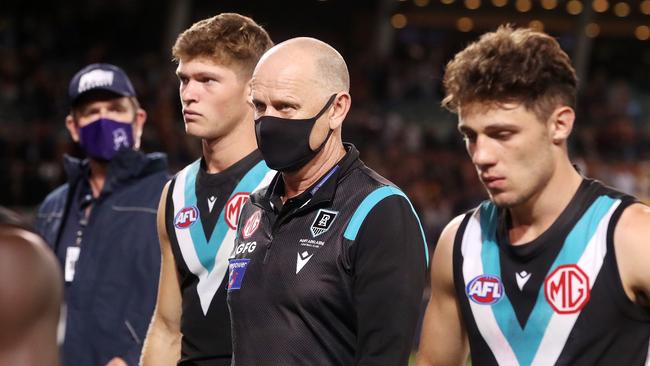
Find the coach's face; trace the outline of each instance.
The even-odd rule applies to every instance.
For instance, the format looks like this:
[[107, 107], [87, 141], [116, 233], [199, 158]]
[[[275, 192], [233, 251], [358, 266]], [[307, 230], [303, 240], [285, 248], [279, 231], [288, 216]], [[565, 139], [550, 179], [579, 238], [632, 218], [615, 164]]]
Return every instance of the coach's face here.
[[[289, 50], [282, 50], [277, 54], [273, 54], [262, 59], [256, 68], [251, 83], [251, 103], [254, 109], [254, 120], [267, 115], [288, 119], [306, 119], [315, 116], [323, 107], [330, 96], [323, 86], [324, 83], [317, 74], [314, 60], [302, 52]], [[324, 113], [316, 122], [309, 137], [309, 144], [312, 149], [316, 149], [325, 140], [330, 129], [338, 127], [337, 121], [331, 121], [329, 113]]]

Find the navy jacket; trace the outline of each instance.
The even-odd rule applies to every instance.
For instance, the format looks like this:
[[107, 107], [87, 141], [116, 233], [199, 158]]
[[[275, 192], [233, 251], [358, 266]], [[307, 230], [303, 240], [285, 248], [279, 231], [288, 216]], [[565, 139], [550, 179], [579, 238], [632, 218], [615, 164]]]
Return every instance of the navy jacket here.
[[[121, 152], [111, 161], [103, 190], [93, 205], [84, 233], [80, 256], [76, 265], [74, 281], [65, 285], [67, 312], [65, 339], [62, 351], [62, 365], [104, 365], [115, 356], [121, 357], [130, 365], [136, 365], [155, 304], [160, 266], [160, 252], [156, 226], [156, 211], [162, 189], [168, 178], [166, 156], [158, 153], [146, 155], [129, 149]], [[70, 203], [76, 187], [84, 182], [88, 170], [87, 161], [66, 157], [64, 163], [69, 182], [49, 194], [39, 209], [37, 220], [37, 229], [56, 253], [59, 246], [70, 244], [61, 242], [61, 233], [65, 225], [72, 225], [74, 220], [66, 220], [72, 209]]]

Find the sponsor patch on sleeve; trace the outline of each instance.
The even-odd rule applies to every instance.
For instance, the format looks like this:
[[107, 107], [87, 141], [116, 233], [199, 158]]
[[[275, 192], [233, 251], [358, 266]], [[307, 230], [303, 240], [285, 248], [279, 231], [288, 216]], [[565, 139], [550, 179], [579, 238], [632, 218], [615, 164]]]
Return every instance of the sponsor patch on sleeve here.
[[255, 233], [258, 228], [260, 224], [261, 218], [261, 210], [258, 210], [249, 217], [241, 231], [242, 231], [242, 235], [244, 239], [248, 239]]
[[240, 289], [247, 267], [250, 261], [250, 258], [244, 258], [240, 259], [229, 259], [229, 272], [228, 291], [236, 290]]

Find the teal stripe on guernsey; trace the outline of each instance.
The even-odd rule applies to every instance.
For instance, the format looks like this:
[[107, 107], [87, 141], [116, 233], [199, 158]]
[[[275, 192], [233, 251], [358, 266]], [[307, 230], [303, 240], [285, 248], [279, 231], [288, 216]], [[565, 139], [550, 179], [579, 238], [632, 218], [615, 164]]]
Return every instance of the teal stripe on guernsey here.
[[[491, 306], [499, 327], [515, 353], [520, 365], [530, 365], [535, 356], [553, 313], [552, 309], [545, 298], [543, 285], [541, 286], [533, 309], [523, 330], [521, 327], [511, 304], [504, 290], [504, 297], [498, 302]], [[549, 270], [549, 272], [561, 265], [577, 263], [581, 257], [603, 218], [616, 201], [608, 196], [602, 196], [597, 198], [583, 215], [566, 238], [563, 246]], [[483, 236], [483, 244], [481, 254], [484, 273], [501, 277], [500, 270], [499, 250], [496, 240], [497, 210], [493, 203], [482, 204], [480, 213], [481, 229]]]
[[353, 215], [344, 233], [345, 238], [352, 241], [355, 240], [362, 223], [375, 205], [388, 196], [396, 195], [404, 197], [415, 215], [422, 237], [424, 245], [426, 265], [429, 266], [429, 254], [425, 235], [419, 218], [415, 210], [407, 196], [397, 188], [389, 186], [383, 186], [370, 193], [361, 203]]
[[[224, 215], [225, 206], [220, 213], [215, 227], [208, 242], [206, 237], [202, 223], [200, 219], [190, 227], [190, 233], [198, 259], [208, 272], [211, 272], [215, 263], [215, 258], [229, 227], [226, 222]], [[260, 161], [257, 165], [247, 172], [232, 192], [230, 198], [236, 193], [241, 192], [252, 192], [260, 183], [270, 169], [269, 169], [264, 161]], [[190, 206], [196, 206], [196, 178], [200, 164], [200, 160], [198, 160], [189, 167], [186, 177], [185, 194], [185, 207]]]

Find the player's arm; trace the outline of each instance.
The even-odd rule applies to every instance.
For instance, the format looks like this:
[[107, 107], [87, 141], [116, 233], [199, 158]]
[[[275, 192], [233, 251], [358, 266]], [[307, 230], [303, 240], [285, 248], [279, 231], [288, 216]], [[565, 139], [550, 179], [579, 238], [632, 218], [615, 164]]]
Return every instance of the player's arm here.
[[431, 266], [431, 294], [422, 326], [422, 331], [416, 365], [420, 366], [443, 365], [465, 365], [468, 357], [468, 342], [461, 318], [459, 304], [455, 294], [453, 276], [453, 247], [455, 236], [463, 216], [458, 216], [447, 225], [440, 237], [433, 255]]
[[650, 238], [650, 208], [642, 204], [633, 204], [624, 210], [619, 220], [614, 233], [614, 243], [616, 258], [621, 278], [625, 292], [631, 301], [641, 306], [650, 307], [650, 267], [647, 260], [650, 256], [650, 243], [647, 238]]
[[405, 197], [395, 195], [384, 198], [368, 213], [350, 249], [354, 282], [353, 288], [357, 323], [357, 337], [355, 365], [406, 365], [411, 352], [422, 301], [422, 294], [426, 278], [426, 265], [425, 244], [418, 220]]
[[161, 249], [161, 270], [156, 305], [143, 347], [142, 356], [140, 362], [142, 366], [158, 366], [175, 365], [180, 357], [181, 340], [180, 327], [180, 322], [182, 307], [181, 296], [176, 266], [165, 224], [167, 195], [170, 183], [168, 182], [162, 192], [157, 215], [157, 223], [158, 233]]

